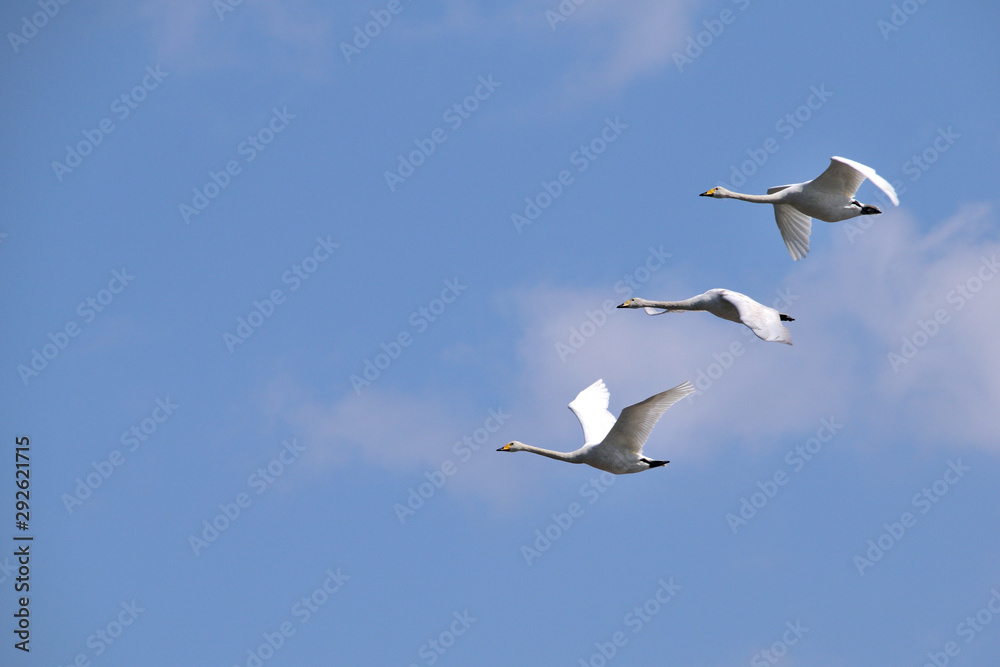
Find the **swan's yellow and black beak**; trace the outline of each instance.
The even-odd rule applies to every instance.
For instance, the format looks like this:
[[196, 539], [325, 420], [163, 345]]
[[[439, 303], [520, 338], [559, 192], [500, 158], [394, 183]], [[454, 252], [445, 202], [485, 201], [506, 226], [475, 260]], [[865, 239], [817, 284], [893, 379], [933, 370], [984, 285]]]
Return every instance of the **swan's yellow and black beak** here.
[[713, 188], [699, 195], [700, 196], [713, 196], [717, 188]]
[[510, 451], [510, 446], [511, 448], [512, 443], [509, 443], [498, 449], [495, 451]]
[[629, 308], [633, 300], [631, 299], [628, 300], [622, 304], [618, 305], [617, 308]]

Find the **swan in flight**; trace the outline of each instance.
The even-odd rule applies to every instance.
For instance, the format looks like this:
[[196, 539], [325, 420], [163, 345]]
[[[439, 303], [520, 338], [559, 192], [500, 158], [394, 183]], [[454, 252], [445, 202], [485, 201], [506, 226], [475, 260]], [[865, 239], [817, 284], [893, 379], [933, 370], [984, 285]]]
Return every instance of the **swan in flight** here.
[[585, 443], [579, 450], [566, 453], [538, 448], [516, 441], [511, 442], [496, 450], [510, 452], [527, 451], [570, 463], [584, 463], [601, 470], [615, 474], [635, 473], [665, 465], [670, 461], [653, 460], [643, 455], [642, 449], [656, 423], [665, 411], [682, 398], [696, 391], [689, 381], [625, 408], [617, 420], [607, 409], [610, 395], [604, 381], [600, 379], [579, 393], [569, 406], [579, 420], [584, 431]]
[[866, 178], [879, 188], [896, 207], [900, 204], [893, 186], [870, 167], [845, 158], [834, 156], [826, 170], [813, 180], [801, 183], [768, 188], [766, 195], [752, 195], [733, 192], [721, 187], [713, 188], [700, 195], [718, 198], [732, 198], [757, 203], [773, 204], [776, 221], [785, 243], [794, 261], [801, 259], [808, 254], [812, 217], [827, 222], [838, 222], [861, 215], [881, 214], [881, 210], [877, 206], [861, 204], [855, 197], [855, 193]]
[[792, 344], [790, 332], [781, 322], [786, 321], [795, 321], [792, 317], [757, 302], [744, 294], [724, 289], [712, 289], [704, 293], [682, 301], [649, 301], [638, 298], [631, 298], [617, 308], [644, 308], [648, 315], [658, 315], [669, 312], [696, 311], [707, 311], [723, 319], [744, 324], [763, 341]]

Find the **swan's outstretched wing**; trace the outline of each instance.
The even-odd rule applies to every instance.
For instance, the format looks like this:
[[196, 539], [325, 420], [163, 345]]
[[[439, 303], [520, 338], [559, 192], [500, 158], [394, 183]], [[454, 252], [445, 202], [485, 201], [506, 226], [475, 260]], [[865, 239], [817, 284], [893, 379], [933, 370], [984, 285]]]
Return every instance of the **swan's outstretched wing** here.
[[667, 409], [686, 396], [696, 391], [688, 381], [676, 387], [648, 398], [638, 403], [625, 408], [600, 446], [604, 448], [618, 449], [635, 455], [639, 455], [655, 424]]
[[568, 406], [574, 413], [580, 422], [584, 432], [585, 446], [601, 442], [616, 423], [615, 417], [607, 410], [609, 403], [610, 394], [602, 378], [580, 392], [574, 400]]
[[842, 163], [852, 168], [869, 180], [885, 194], [895, 206], [899, 205], [898, 197], [892, 185], [882, 177], [876, 173], [874, 169], [855, 161], [845, 158], [835, 156], [831, 158], [831, 164], [838, 162]]
[[775, 218], [783, 239], [792, 258], [797, 261], [805, 257], [809, 251], [809, 239], [811, 231], [811, 218], [788, 204], [773, 204]]
[[763, 305], [743, 294], [724, 289], [722, 297], [736, 308], [743, 323], [755, 333], [760, 339], [770, 342], [779, 342], [792, 345], [790, 333], [786, 326], [781, 323], [780, 314], [777, 310]]
[[822, 191], [845, 195], [853, 199], [861, 184], [867, 178], [886, 195], [896, 207], [899, 203], [898, 196], [890, 183], [876, 173], [874, 169], [852, 160], [841, 157], [835, 156], [831, 158], [830, 166], [822, 174], [810, 182], [810, 187], [818, 189]]

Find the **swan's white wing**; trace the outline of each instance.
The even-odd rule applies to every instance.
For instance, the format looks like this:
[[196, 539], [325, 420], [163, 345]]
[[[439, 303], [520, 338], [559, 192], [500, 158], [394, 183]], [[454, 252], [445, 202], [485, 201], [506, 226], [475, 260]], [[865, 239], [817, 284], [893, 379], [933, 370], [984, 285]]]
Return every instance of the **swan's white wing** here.
[[568, 406], [574, 413], [580, 422], [584, 432], [585, 446], [598, 443], [604, 439], [615, 424], [615, 418], [607, 409], [609, 403], [610, 393], [601, 378], [594, 383], [580, 392], [574, 400]]
[[777, 310], [763, 305], [755, 301], [746, 295], [728, 290], [725, 290], [721, 296], [736, 308], [742, 322], [764, 341], [792, 344], [790, 333], [786, 326], [781, 323], [780, 314]]
[[852, 168], [869, 180], [885, 194], [892, 202], [895, 207], [899, 205], [898, 197], [892, 185], [882, 177], [876, 173], [874, 169], [855, 161], [840, 157], [835, 156], [831, 159], [831, 163], [838, 161]]
[[898, 198], [893, 187], [873, 169], [855, 161], [840, 157], [834, 155], [831, 159], [829, 167], [821, 175], [809, 182], [808, 187], [823, 192], [846, 196], [853, 199], [858, 189], [863, 182], [867, 178], [888, 196], [894, 205], [898, 206]]
[[805, 257], [809, 251], [809, 239], [811, 231], [811, 218], [788, 204], [773, 204], [775, 218], [783, 239], [792, 258], [797, 261]]
[[780, 191], [790, 187], [790, 185], [783, 185], [781, 186], [777, 186], [771, 187], [767, 189], [767, 194], [773, 194]]
[[807, 184], [807, 189], [819, 192], [829, 193], [853, 198], [857, 190], [866, 178], [865, 174], [853, 167], [860, 163], [853, 163], [840, 158], [834, 157], [825, 171]]
[[674, 388], [650, 397], [641, 402], [625, 408], [600, 446], [604, 448], [616, 449], [635, 455], [639, 455], [650, 434], [653, 427], [665, 411], [684, 397], [696, 391], [688, 381]]

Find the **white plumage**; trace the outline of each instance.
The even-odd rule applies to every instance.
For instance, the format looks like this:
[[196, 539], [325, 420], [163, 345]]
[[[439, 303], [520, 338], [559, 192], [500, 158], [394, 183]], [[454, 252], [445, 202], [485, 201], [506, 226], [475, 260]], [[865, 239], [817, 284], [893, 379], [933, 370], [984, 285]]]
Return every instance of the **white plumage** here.
[[892, 185], [868, 166], [845, 158], [834, 156], [826, 170], [812, 181], [768, 188], [766, 195], [752, 195], [733, 192], [721, 187], [714, 188], [700, 195], [718, 198], [730, 198], [757, 203], [773, 204], [777, 224], [790, 254], [794, 260], [802, 259], [808, 254], [812, 217], [827, 222], [837, 222], [861, 215], [881, 214], [881, 210], [877, 206], [861, 204], [854, 196], [866, 178], [885, 193], [894, 206], [898, 206], [899, 200]]
[[575, 451], [566, 453], [538, 448], [516, 441], [510, 442], [496, 451], [527, 451], [565, 462], [587, 464], [595, 468], [615, 474], [635, 473], [664, 465], [670, 462], [650, 459], [643, 455], [642, 450], [654, 426], [664, 412], [676, 402], [695, 391], [694, 387], [687, 382], [624, 409], [617, 420], [607, 409], [610, 395], [601, 378], [578, 394], [569, 406], [579, 420], [583, 429], [585, 442], [583, 447]]
[[795, 321], [792, 317], [757, 302], [744, 294], [724, 289], [713, 289], [684, 301], [649, 301], [638, 298], [631, 298], [617, 308], [644, 308], [648, 315], [658, 315], [669, 312], [698, 311], [710, 312], [720, 318], [746, 325], [756, 335], [764, 341], [792, 344], [790, 333], [781, 321]]

